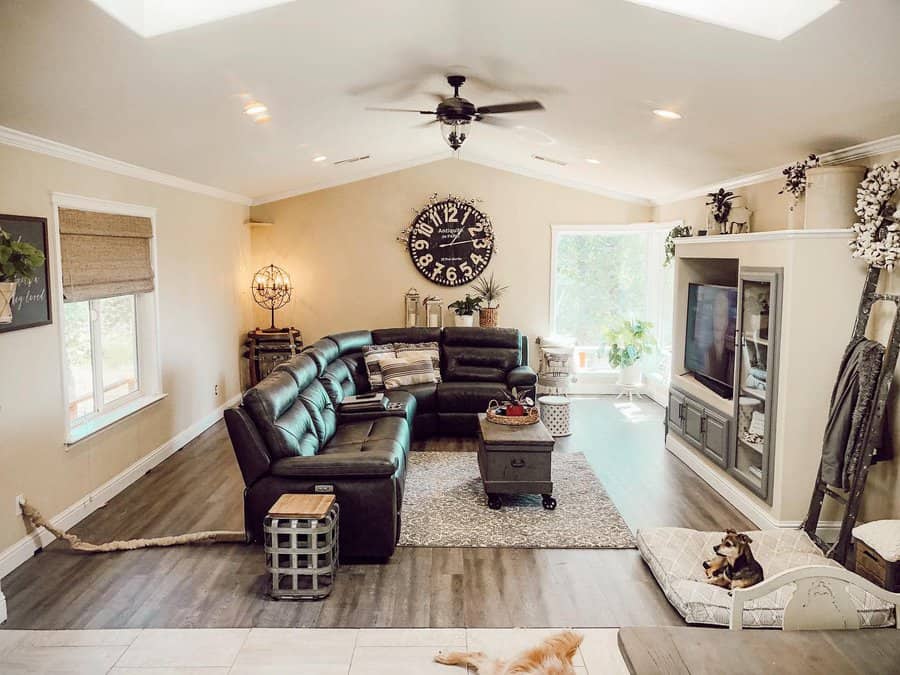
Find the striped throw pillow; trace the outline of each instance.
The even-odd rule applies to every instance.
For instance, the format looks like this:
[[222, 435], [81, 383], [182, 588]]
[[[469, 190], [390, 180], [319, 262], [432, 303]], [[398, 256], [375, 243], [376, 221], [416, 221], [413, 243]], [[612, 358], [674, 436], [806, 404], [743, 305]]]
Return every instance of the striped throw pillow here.
[[441, 383], [440, 358], [440, 352], [438, 342], [426, 342], [422, 343], [394, 343], [397, 359], [411, 360], [425, 358], [431, 358], [435, 375], [435, 382]]
[[381, 362], [386, 359], [396, 359], [394, 344], [387, 344], [385, 345], [374, 345], [364, 346], [362, 350], [366, 366], [367, 374], [371, 390], [376, 391], [384, 389], [384, 385], [381, 367]]
[[385, 388], [389, 390], [420, 383], [432, 383], [436, 382], [435, 372], [432, 361], [429, 357], [408, 360], [393, 358], [384, 359], [380, 363]]

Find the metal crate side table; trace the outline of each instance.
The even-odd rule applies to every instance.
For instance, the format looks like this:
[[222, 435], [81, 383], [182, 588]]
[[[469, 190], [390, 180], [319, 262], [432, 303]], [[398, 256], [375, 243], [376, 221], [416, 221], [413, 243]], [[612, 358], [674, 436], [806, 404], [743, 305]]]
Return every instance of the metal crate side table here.
[[277, 599], [323, 599], [331, 593], [339, 565], [339, 506], [333, 495], [299, 494], [285, 494], [273, 505], [264, 521], [264, 535], [267, 570], [271, 576], [271, 588], [268, 594]]

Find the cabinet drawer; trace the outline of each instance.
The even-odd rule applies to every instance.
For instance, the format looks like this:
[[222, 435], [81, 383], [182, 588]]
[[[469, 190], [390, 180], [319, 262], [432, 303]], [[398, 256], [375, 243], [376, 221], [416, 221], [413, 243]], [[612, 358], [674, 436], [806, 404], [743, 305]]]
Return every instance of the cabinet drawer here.
[[486, 455], [484, 481], [489, 482], [530, 482], [549, 481], [551, 477], [551, 454], [547, 452], [521, 452], [493, 451], [487, 450]]

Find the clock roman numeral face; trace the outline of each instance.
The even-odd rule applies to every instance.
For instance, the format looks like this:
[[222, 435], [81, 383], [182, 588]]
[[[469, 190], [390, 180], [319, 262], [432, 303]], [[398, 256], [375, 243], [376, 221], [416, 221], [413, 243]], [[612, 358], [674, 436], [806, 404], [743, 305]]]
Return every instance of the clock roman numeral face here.
[[486, 218], [478, 210], [467, 204], [448, 199], [430, 206], [418, 214], [414, 221], [409, 239], [409, 251], [416, 268], [427, 278], [435, 283], [447, 286], [457, 286], [469, 283], [479, 276], [490, 262], [494, 247], [493, 233], [489, 227], [485, 227]]

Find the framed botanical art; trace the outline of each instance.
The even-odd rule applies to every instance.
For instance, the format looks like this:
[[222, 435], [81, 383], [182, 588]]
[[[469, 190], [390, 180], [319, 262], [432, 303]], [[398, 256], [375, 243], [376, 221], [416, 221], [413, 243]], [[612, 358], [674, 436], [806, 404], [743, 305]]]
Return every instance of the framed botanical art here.
[[[52, 323], [47, 222], [46, 218], [8, 215], [0, 215], [0, 229], [8, 235], [12, 241], [29, 244], [43, 255], [43, 264], [36, 269], [32, 279], [16, 279], [14, 291], [4, 290], [4, 297], [12, 295], [10, 306], [12, 316], [0, 321], [0, 333], [50, 324]], [[12, 284], [6, 283], [3, 288], [9, 289]]]

